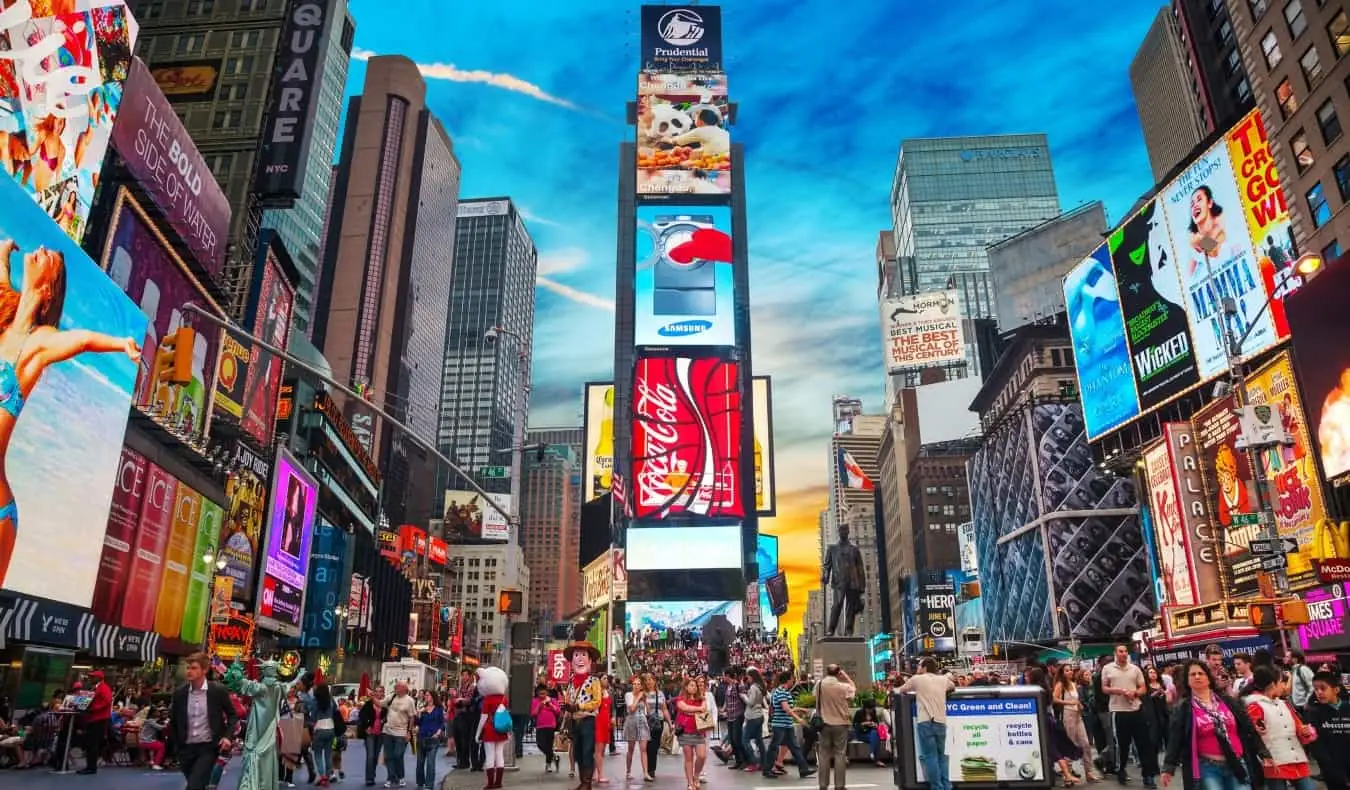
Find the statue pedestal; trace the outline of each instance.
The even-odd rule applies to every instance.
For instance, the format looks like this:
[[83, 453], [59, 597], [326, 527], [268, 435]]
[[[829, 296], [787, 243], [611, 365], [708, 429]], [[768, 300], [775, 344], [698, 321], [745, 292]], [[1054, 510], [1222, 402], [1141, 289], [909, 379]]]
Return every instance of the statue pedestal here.
[[873, 685], [869, 651], [866, 639], [860, 636], [848, 637], [831, 637], [822, 637], [813, 645], [811, 654], [813, 659], [822, 661], [824, 666], [837, 663], [856, 684], [859, 692], [870, 691]]

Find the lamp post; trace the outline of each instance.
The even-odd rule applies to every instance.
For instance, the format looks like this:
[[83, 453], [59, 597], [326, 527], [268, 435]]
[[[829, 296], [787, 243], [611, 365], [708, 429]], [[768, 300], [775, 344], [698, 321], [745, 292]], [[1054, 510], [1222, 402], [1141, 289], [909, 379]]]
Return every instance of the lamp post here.
[[[520, 391], [515, 412], [510, 461], [510, 501], [508, 506], [507, 581], [512, 584], [518, 584], [516, 561], [519, 543], [521, 478], [529, 397], [531, 390], [530, 367], [531, 363], [530, 344], [523, 336], [501, 325], [494, 325], [485, 330], [484, 339], [490, 343], [495, 343], [497, 339], [503, 337], [513, 339], [517, 347]], [[506, 662], [506, 667], [510, 667], [510, 636], [508, 631], [503, 652]]]

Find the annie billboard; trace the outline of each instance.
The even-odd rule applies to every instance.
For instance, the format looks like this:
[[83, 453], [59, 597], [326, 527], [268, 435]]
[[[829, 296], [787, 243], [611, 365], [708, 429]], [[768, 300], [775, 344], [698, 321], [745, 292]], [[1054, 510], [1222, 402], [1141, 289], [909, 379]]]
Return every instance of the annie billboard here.
[[634, 294], [634, 344], [639, 347], [732, 346], [737, 342], [734, 306], [734, 262], [730, 207], [724, 206], [686, 206], [646, 205], [637, 207], [636, 260]]
[[651, 358], [639, 360], [634, 379], [633, 414], [634, 513], [640, 519], [689, 514], [711, 517], [743, 518], [746, 510], [742, 497], [741, 429], [742, 423], [739, 364], [713, 359]]

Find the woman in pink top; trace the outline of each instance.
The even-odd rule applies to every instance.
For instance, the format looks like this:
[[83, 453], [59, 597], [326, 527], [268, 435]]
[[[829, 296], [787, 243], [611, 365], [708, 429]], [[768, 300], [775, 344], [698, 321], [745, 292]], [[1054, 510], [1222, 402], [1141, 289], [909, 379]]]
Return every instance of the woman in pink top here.
[[1250, 776], [1244, 757], [1244, 744], [1255, 744], [1260, 759], [1268, 759], [1245, 708], [1240, 702], [1218, 693], [1214, 677], [1206, 663], [1191, 660], [1184, 667], [1185, 684], [1181, 687], [1179, 700], [1170, 717], [1167, 742], [1161, 777], [1164, 789], [1170, 785], [1173, 772], [1180, 766], [1184, 790], [1249, 790]]
[[550, 695], [546, 686], [540, 683], [535, 689], [535, 696], [531, 703], [531, 716], [534, 721], [537, 745], [546, 759], [545, 770], [547, 774], [551, 770], [556, 771], [561, 760], [554, 752], [554, 741], [556, 730], [561, 720], [561, 707], [559, 701]]

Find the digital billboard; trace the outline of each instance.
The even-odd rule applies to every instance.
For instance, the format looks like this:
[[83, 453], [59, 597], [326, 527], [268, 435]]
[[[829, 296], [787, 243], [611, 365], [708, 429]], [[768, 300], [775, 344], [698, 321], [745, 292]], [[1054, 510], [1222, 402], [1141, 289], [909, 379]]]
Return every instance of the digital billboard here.
[[757, 538], [756, 560], [758, 565], [758, 588], [760, 620], [764, 631], [777, 632], [778, 619], [772, 612], [766, 582], [779, 571], [779, 537], [760, 533]]
[[143, 61], [133, 57], [125, 87], [120, 115], [112, 130], [112, 143], [131, 174], [163, 213], [167, 222], [184, 242], [200, 266], [212, 276], [218, 276], [223, 269], [232, 209], [227, 197], [181, 121]]
[[[151, 412], [160, 420], [199, 436], [203, 432], [210, 409], [209, 389], [216, 364], [221, 334], [219, 327], [184, 309], [189, 304], [202, 306], [222, 315], [221, 310], [127, 190], [121, 189], [115, 206], [113, 224], [104, 249], [104, 265], [113, 282], [140, 307], [149, 323], [142, 344], [141, 370], [137, 383], [134, 404], [143, 411]], [[183, 327], [194, 330], [191, 379], [187, 385], [177, 386], [157, 380], [154, 361], [162, 342]]]
[[227, 505], [219, 554], [226, 564], [219, 574], [232, 579], [232, 599], [246, 605], [253, 601], [259, 552], [263, 537], [263, 526], [267, 510], [267, 496], [271, 479], [272, 460], [256, 453], [244, 442], [235, 442], [230, 466], [236, 471], [227, 478], [225, 489]]
[[152, 78], [165, 96], [171, 98], [174, 103], [209, 101], [214, 99], [222, 63], [221, 59], [204, 59], [198, 60], [167, 62], [158, 62], [149, 68]]
[[1186, 317], [1185, 302], [1166, 226], [1157, 202], [1151, 201], [1109, 236], [1108, 247], [1117, 282], [1128, 347], [1132, 357], [1136, 388], [1142, 409], [1147, 411], [1181, 394], [1199, 382], [1196, 362]]
[[1345, 295], [1350, 292], [1350, 257], [1336, 262], [1329, 261], [1317, 280], [1288, 297], [1286, 307], [1294, 341], [1297, 372], [1305, 394], [1308, 426], [1313, 437], [1326, 479], [1331, 482], [1350, 472], [1350, 346], [1345, 339], [1350, 336], [1350, 311], [1347, 307]]
[[206, 635], [206, 626], [211, 594], [211, 583], [216, 570], [214, 563], [205, 559], [208, 552], [214, 553], [217, 549], [224, 513], [220, 506], [203, 496], [200, 501], [199, 517], [195, 545], [191, 556], [193, 560], [188, 569], [188, 587], [182, 612], [181, 627], [178, 637], [181, 641], [191, 644], [201, 644]]
[[[0, 424], [0, 569], [0, 588], [81, 607], [90, 605], [102, 551], [102, 541], [112, 500], [146, 324], [146, 318], [75, 242], [65, 235], [14, 181], [0, 177], [0, 279], [11, 296], [9, 321], [0, 333], [0, 406], [8, 415]], [[16, 3], [0, 14], [6, 16], [27, 3]]]
[[150, 462], [147, 467], [145, 489], [139, 521], [130, 553], [130, 562], [119, 624], [125, 628], [143, 631], [154, 631], [157, 603], [164, 578], [163, 570], [165, 555], [175, 519], [177, 481], [170, 473]]
[[274, 467], [275, 472], [268, 521], [268, 532], [261, 566], [256, 621], [259, 626], [287, 636], [298, 637], [301, 631], [303, 606], [316, 511], [317, 482], [284, 447], [279, 446]]
[[641, 71], [717, 72], [722, 70], [722, 24], [720, 7], [700, 5], [643, 5], [641, 11]]
[[[312, 550], [309, 563], [308, 586], [305, 595], [301, 642], [302, 647], [329, 650], [338, 647], [338, 616], [336, 611], [345, 591], [343, 581], [349, 537], [346, 531], [320, 518], [315, 526]], [[353, 579], [353, 588], [359, 590], [359, 584]]]
[[1104, 243], [1067, 274], [1064, 283], [1065, 301], [1079, 388], [1088, 439], [1092, 440], [1138, 416], [1140, 411], [1118, 289], [1109, 248]]
[[[444, 524], [445, 536], [449, 543], [486, 541], [491, 542], [506, 542], [509, 538], [509, 521], [502, 513], [483, 502], [483, 495], [471, 490], [447, 490], [445, 495]], [[503, 510], [510, 511], [510, 494], [490, 494], [491, 499]]]
[[638, 360], [634, 380], [632, 445], [633, 461], [633, 509], [637, 519], [659, 518], [687, 514], [709, 517], [744, 518], [746, 508], [742, 500], [741, 427], [742, 421], [738, 364], [714, 359], [650, 358]]
[[752, 380], [751, 398], [753, 427], [753, 462], [755, 490], [755, 509], [758, 515], [771, 517], [776, 514], [776, 472], [774, 460], [773, 413], [772, 387], [771, 376], [754, 376]]
[[928, 367], [961, 363], [965, 361], [965, 343], [957, 291], [953, 289], [881, 300], [881, 319], [887, 372], [891, 373]]
[[583, 418], [585, 438], [582, 475], [583, 493], [583, 502], [589, 502], [610, 491], [613, 473], [614, 439], [614, 386], [612, 382], [587, 382], [583, 389], [584, 414]]
[[639, 347], [734, 346], [737, 340], [734, 309], [734, 273], [730, 207], [724, 206], [643, 205], [636, 208], [637, 233], [635, 242], [634, 321], [634, 344]]
[[122, 0], [89, 0], [61, 3], [15, 0], [0, 12], [0, 30], [6, 31], [11, 54], [0, 60], [0, 143], [4, 148], [3, 167], [65, 233], [78, 242], [82, 238], [112, 130], [119, 111], [139, 27]]
[[695, 570], [740, 568], [742, 563], [741, 548], [741, 526], [706, 526], [677, 528], [659, 527], [629, 527], [626, 537], [626, 567], [628, 571], [669, 570]]
[[1294, 589], [1316, 585], [1314, 525], [1327, 517], [1319, 475], [1311, 448], [1311, 440], [1289, 352], [1283, 352], [1265, 366], [1245, 378], [1245, 388], [1249, 404], [1270, 406], [1278, 415], [1283, 428], [1293, 437], [1293, 444], [1271, 446], [1260, 451], [1259, 456], [1279, 534], [1297, 540], [1299, 552], [1288, 555], [1287, 575]]
[[685, 630], [701, 630], [714, 616], [725, 616], [733, 627], [741, 628], [743, 620], [743, 601], [731, 601], [634, 602], [628, 602], [625, 606], [626, 623], [628, 632], [640, 632], [647, 628], [656, 631], [674, 630], [678, 632]]
[[1240, 425], [1233, 410], [1236, 403], [1231, 395], [1212, 401], [1192, 417], [1213, 525], [1223, 537], [1221, 552], [1224, 559], [1225, 585], [1228, 598], [1254, 597], [1258, 592], [1256, 575], [1259, 570], [1259, 558], [1247, 548], [1251, 540], [1259, 537], [1262, 530], [1258, 523], [1258, 503], [1254, 474], [1246, 453], [1236, 446]]
[[[1265, 307], [1268, 296], [1250, 239], [1226, 142], [1220, 142], [1200, 156], [1161, 194], [1160, 203], [1164, 208], [1176, 260], [1165, 268], [1174, 271], [1181, 279], [1182, 296], [1191, 328], [1193, 348], [1201, 380], [1212, 378], [1227, 370], [1228, 335], [1237, 340], [1249, 332], [1241, 350], [1244, 357], [1271, 347], [1281, 338], [1270, 311]], [[1238, 307], [1235, 315], [1225, 316], [1222, 300], [1232, 298]]]
[[[1260, 110], [1254, 110], [1227, 133], [1226, 139], [1246, 218], [1247, 227], [1267, 291], [1282, 297], [1290, 292], [1295, 281], [1300, 280], [1291, 268], [1296, 259], [1291, 220]], [[1277, 302], [1271, 306], [1279, 328], [1284, 306]]]
[[725, 75], [711, 75], [705, 78], [667, 74], [644, 74], [639, 76], [639, 94], [637, 104], [637, 124], [636, 165], [638, 194], [729, 194], [731, 190], [731, 142], [728, 128], [730, 113]]
[[[283, 349], [287, 347], [295, 291], [283, 273], [276, 248], [280, 241], [276, 233], [264, 233], [254, 270], [255, 286], [253, 305], [252, 333], [274, 347]], [[270, 445], [275, 426], [275, 414], [282, 374], [283, 360], [271, 352], [253, 345], [250, 356], [241, 404], [243, 412], [241, 426], [263, 446]]]

